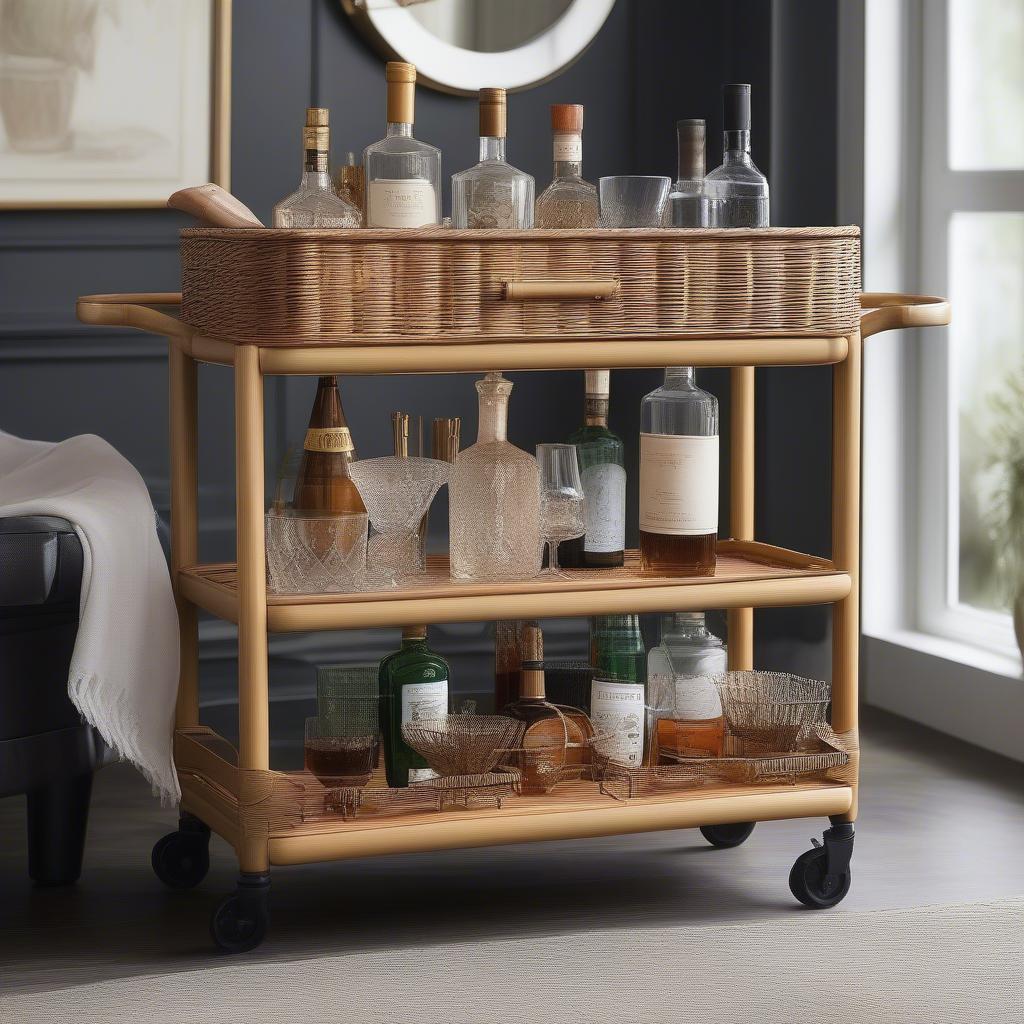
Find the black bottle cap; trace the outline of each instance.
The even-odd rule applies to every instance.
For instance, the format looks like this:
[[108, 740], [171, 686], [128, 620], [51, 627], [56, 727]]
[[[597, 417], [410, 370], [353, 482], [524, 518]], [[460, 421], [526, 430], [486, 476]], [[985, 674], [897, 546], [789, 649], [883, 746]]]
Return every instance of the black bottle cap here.
[[678, 174], [680, 180], [701, 180], [705, 175], [705, 143], [706, 127], [704, 119], [683, 119], [676, 122], [677, 132]]
[[724, 127], [725, 131], [749, 130], [751, 121], [750, 114], [750, 84], [728, 84], [723, 86], [724, 116]]

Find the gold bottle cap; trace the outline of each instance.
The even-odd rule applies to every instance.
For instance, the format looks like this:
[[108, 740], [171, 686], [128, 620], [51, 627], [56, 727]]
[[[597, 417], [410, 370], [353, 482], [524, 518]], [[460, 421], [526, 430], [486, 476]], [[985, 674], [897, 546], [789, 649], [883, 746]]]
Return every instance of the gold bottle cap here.
[[606, 369], [599, 369], [593, 370], [587, 369], [585, 373], [585, 395], [601, 398], [608, 398], [610, 391], [610, 371]]
[[427, 625], [412, 625], [403, 627], [402, 632], [403, 639], [425, 639], [427, 635]]
[[551, 127], [554, 134], [566, 134], [581, 133], [583, 129], [584, 106], [580, 104], [553, 104], [550, 109], [551, 117]]
[[306, 109], [306, 127], [327, 127], [329, 124], [329, 112], [328, 108], [316, 107], [310, 107]]
[[388, 62], [386, 66], [387, 96], [387, 123], [412, 124], [414, 120], [414, 108], [416, 69], [412, 64], [401, 62]]
[[405, 62], [389, 61], [386, 65], [385, 73], [386, 81], [390, 83], [415, 83], [416, 79], [416, 69], [413, 64]]
[[479, 91], [479, 133], [481, 137], [503, 138], [506, 136], [507, 110], [506, 90], [501, 88], [484, 88]]
[[330, 145], [329, 128], [322, 126], [308, 126], [303, 129], [303, 148], [306, 150], [314, 150], [322, 152], [328, 152]]

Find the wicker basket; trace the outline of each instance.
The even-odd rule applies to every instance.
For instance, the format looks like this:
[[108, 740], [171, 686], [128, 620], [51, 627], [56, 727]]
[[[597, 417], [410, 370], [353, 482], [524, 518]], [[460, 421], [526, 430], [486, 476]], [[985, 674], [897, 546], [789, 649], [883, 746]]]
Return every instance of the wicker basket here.
[[770, 336], [843, 336], [858, 327], [860, 276], [859, 229], [843, 227], [748, 230], [663, 229], [510, 231], [431, 229], [412, 231], [347, 230], [189, 229], [182, 231], [183, 320], [209, 337], [270, 345], [488, 341], [583, 337]]

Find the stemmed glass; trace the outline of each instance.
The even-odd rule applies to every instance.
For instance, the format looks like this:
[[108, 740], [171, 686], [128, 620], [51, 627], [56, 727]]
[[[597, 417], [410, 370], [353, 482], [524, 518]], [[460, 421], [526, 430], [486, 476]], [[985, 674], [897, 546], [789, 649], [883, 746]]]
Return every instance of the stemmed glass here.
[[580, 537], [585, 533], [585, 513], [584, 498], [575, 446], [568, 444], [539, 444], [535, 450], [541, 476], [541, 523], [544, 540], [548, 548], [548, 575], [562, 576], [557, 557], [558, 544], [563, 541]]

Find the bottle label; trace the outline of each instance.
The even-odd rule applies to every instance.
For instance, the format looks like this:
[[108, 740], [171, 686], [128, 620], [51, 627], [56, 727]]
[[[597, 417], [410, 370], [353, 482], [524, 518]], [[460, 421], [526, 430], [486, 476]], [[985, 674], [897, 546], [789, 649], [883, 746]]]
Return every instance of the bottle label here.
[[584, 545], [586, 551], [598, 553], [622, 551], [625, 546], [625, 523], [626, 473], [623, 467], [613, 463], [601, 463], [585, 468], [582, 473], [582, 484], [585, 496], [586, 530]]
[[427, 682], [404, 684], [401, 688], [401, 725], [446, 717], [448, 710], [448, 679], [444, 678]]
[[434, 770], [430, 768], [410, 768], [408, 772], [408, 782], [411, 784], [419, 782], [429, 781], [439, 777], [438, 773]]
[[354, 450], [351, 434], [348, 427], [332, 427], [328, 428], [311, 428], [307, 430], [304, 442], [304, 450], [312, 452], [350, 452]]
[[369, 182], [367, 189], [367, 228], [403, 228], [408, 229], [437, 224], [437, 212], [434, 186], [426, 179], [379, 179]]
[[683, 677], [675, 679], [675, 717], [682, 720], [695, 721], [722, 718], [723, 712], [720, 697], [716, 687], [707, 676]]
[[640, 684], [594, 679], [591, 691], [591, 720], [597, 733], [606, 735], [600, 745], [601, 751], [617, 762], [629, 766], [639, 767], [643, 760], [645, 705], [644, 686]]
[[723, 714], [719, 691], [709, 676], [725, 670], [723, 649], [693, 660], [687, 665], [691, 672], [677, 673], [664, 649], [660, 647], [652, 649], [648, 657], [648, 691], [650, 704], [655, 710], [658, 717], [692, 721], [719, 719]]
[[682, 536], [718, 533], [719, 436], [672, 435], [640, 433], [639, 527], [642, 532]]
[[576, 132], [569, 134], [553, 134], [553, 158], [555, 162], [582, 162], [582, 136]]

